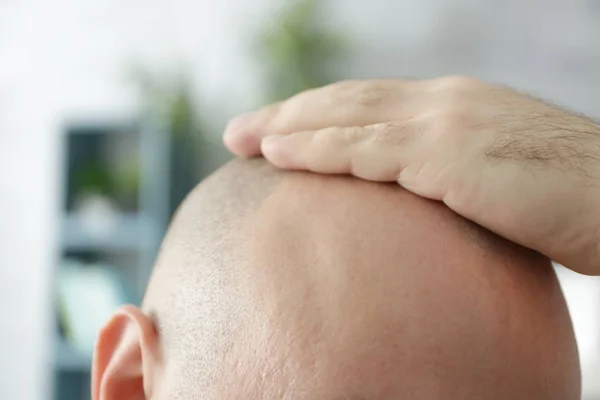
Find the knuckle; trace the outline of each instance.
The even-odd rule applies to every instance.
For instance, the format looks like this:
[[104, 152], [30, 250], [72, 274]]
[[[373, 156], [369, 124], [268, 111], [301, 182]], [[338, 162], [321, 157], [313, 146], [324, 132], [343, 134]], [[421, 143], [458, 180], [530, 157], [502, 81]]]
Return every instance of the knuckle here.
[[416, 132], [416, 130], [409, 127], [405, 124], [402, 124], [398, 122], [386, 122], [373, 125], [373, 133], [371, 137], [372, 144], [382, 145], [385, 147], [396, 147], [406, 143], [406, 141], [412, 138]]
[[335, 105], [344, 105], [353, 104], [361, 106], [373, 107], [381, 105], [389, 96], [390, 92], [394, 89], [383, 80], [371, 80], [367, 81], [355, 80], [345, 80], [330, 85], [330, 93], [331, 102]]
[[340, 127], [330, 127], [317, 132], [314, 138], [314, 146], [323, 149], [340, 148], [359, 141], [365, 136], [362, 128], [358, 127], [338, 128]]
[[334, 103], [342, 104], [347, 103], [352, 96], [356, 89], [358, 87], [363, 83], [358, 80], [343, 80], [329, 85], [329, 95], [331, 99]]
[[450, 107], [445, 110], [434, 113], [430, 115], [428, 124], [431, 132], [436, 138], [449, 134], [457, 134], [466, 131], [472, 124], [472, 116], [462, 108], [454, 106], [456, 107]]
[[372, 126], [373, 132], [372, 141], [376, 143], [388, 144], [392, 142], [392, 138], [394, 135], [394, 130], [396, 127], [394, 123], [388, 122], [382, 122], [384, 123], [379, 123]]
[[391, 86], [382, 81], [367, 81], [357, 86], [357, 90], [354, 96], [354, 102], [360, 106], [373, 107], [381, 105], [389, 96], [391, 90]]
[[364, 136], [364, 132], [363, 128], [359, 127], [347, 127], [349, 128], [344, 128], [340, 136], [340, 140], [346, 143], [351, 142], [349, 143], [360, 141]]
[[429, 116], [429, 121], [430, 131], [437, 136], [445, 133], [454, 129], [456, 125], [456, 118], [454, 114], [450, 111], [444, 110], [446, 111], [440, 111]]
[[338, 146], [340, 141], [339, 136], [339, 128], [331, 127], [319, 131], [314, 134], [313, 139], [313, 144], [315, 148], [320, 149], [327, 149]]

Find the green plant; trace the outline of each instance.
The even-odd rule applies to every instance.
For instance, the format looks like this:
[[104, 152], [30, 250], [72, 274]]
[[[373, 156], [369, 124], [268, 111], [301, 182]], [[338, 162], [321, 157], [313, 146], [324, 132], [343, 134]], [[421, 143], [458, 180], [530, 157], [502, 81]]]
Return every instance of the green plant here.
[[79, 196], [91, 194], [95, 194], [107, 196], [111, 196], [113, 193], [113, 181], [110, 170], [101, 164], [96, 162], [88, 162], [76, 172], [75, 179], [75, 184], [77, 195]]
[[201, 122], [198, 112], [198, 107], [192, 93], [192, 83], [190, 78], [184, 73], [173, 74], [166, 77], [152, 72], [145, 68], [137, 67], [131, 72], [131, 77], [139, 92], [144, 111], [167, 123], [172, 137], [178, 137], [187, 136], [198, 139]]
[[166, 124], [170, 135], [169, 187], [169, 201], [172, 213], [186, 195], [197, 183], [202, 177], [202, 164], [207, 145], [207, 139], [202, 135], [205, 125], [199, 114], [200, 107], [193, 94], [193, 85], [190, 76], [184, 73], [164, 75], [144, 68], [135, 68], [132, 77], [140, 95], [144, 112]]
[[269, 26], [260, 33], [257, 53], [261, 60], [265, 60], [264, 66], [267, 74], [267, 101], [277, 101], [288, 97], [303, 90], [324, 85], [339, 79], [335, 71], [335, 64], [346, 51], [347, 45], [343, 38], [339, 33], [328, 30], [320, 19], [320, 7], [323, 2], [318, 0], [297, 0], [285, 11], [274, 25]]
[[131, 160], [125, 160], [118, 164], [113, 176], [114, 195], [121, 206], [126, 210], [135, 210], [138, 205], [138, 199], [141, 183], [139, 160], [135, 159]]

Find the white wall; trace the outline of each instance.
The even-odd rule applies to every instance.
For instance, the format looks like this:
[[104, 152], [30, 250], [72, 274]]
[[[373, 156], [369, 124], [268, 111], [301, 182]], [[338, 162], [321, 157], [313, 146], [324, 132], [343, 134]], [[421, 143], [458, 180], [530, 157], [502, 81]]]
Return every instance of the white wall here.
[[[125, 80], [125, 67], [139, 60], [165, 71], [183, 61], [196, 76], [195, 84], [208, 112], [215, 117], [216, 133], [228, 117], [257, 103], [260, 84], [254, 62], [248, 60], [246, 47], [270, 1], [148, 0], [54, 0], [6, 0], [0, 4], [0, 213], [0, 240], [0, 399], [38, 400], [48, 399], [51, 268], [55, 253], [56, 218], [59, 208], [60, 129], [65, 119], [126, 113], [135, 108], [136, 100]], [[468, 0], [371, 0], [367, 2], [331, 0], [330, 13], [332, 24], [349, 30], [358, 55], [348, 63], [346, 74], [357, 77], [378, 76], [408, 76], [423, 77], [462, 72], [498, 82], [510, 84], [590, 114], [600, 116], [600, 13], [599, 0], [542, 0], [491, 2]], [[594, 332], [592, 315], [600, 315], [598, 279], [566, 277], [564, 281], [582, 347], [588, 393], [592, 393], [592, 372], [598, 374], [598, 331]]]
[[[50, 107], [46, 93], [49, 88], [48, 83], [38, 77], [35, 59], [40, 55], [24, 56], [34, 37], [25, 19], [13, 20], [13, 13], [1, 8], [0, 15], [0, 218], [2, 222], [0, 233], [0, 399], [44, 399], [49, 385], [49, 343], [51, 299], [49, 282], [51, 262], [54, 257], [54, 212], [57, 188], [57, 137], [48, 133], [55, 117], [49, 111]], [[10, 43], [16, 32], [22, 33], [19, 37], [19, 47]], [[20, 22], [26, 22], [21, 28], [15, 29]]]
[[43, 115], [36, 115], [35, 119], [21, 112], [30, 105], [26, 98], [19, 96], [4, 97], [6, 85], [0, 84], [2, 108], [0, 112], [0, 147], [2, 151], [0, 158], [0, 217], [2, 224], [0, 231], [0, 399], [41, 399], [47, 384], [48, 341], [50, 301], [49, 282], [51, 261], [54, 257], [53, 246], [53, 210], [56, 187], [55, 182], [56, 140], [47, 134], [47, 125]]

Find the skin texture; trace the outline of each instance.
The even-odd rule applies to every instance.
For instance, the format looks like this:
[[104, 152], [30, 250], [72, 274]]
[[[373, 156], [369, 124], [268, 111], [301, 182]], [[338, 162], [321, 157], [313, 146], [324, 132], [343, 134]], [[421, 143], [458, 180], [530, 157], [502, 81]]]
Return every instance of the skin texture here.
[[350, 400], [547, 399], [574, 400], [580, 398], [580, 372], [571, 323], [559, 285], [547, 258], [508, 242], [464, 220], [439, 203], [420, 198], [394, 185], [368, 183], [352, 178], [278, 172], [259, 159], [231, 162], [193, 191], [177, 213], [163, 245], [141, 310], [129, 306], [118, 312], [100, 333], [94, 364], [94, 400], [151, 399], [155, 400], [222, 399]]
[[397, 79], [344, 81], [298, 94], [287, 100], [232, 120], [225, 133], [224, 142], [231, 151], [242, 156], [262, 155], [278, 167], [323, 173], [350, 174], [372, 181], [396, 182], [408, 190], [425, 197], [443, 202], [457, 213], [512, 241], [537, 251], [579, 273], [600, 276], [600, 125], [591, 119], [569, 112], [502, 86], [492, 85], [467, 77], [452, 76], [428, 80], [403, 80]]

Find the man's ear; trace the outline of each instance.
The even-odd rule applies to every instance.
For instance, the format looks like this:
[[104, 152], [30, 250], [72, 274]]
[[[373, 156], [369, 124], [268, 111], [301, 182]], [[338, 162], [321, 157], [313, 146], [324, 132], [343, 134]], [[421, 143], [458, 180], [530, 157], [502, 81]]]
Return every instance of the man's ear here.
[[140, 310], [133, 306], [124, 306], [116, 312], [102, 329], [99, 334], [95, 349], [92, 372], [92, 400], [144, 400], [150, 398], [155, 381], [155, 375], [158, 367], [159, 357], [158, 337], [153, 321]]

